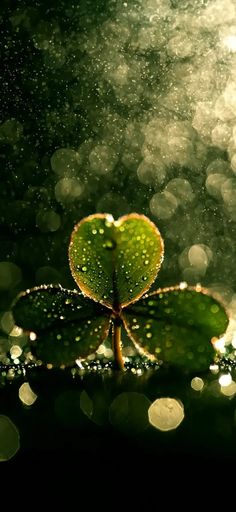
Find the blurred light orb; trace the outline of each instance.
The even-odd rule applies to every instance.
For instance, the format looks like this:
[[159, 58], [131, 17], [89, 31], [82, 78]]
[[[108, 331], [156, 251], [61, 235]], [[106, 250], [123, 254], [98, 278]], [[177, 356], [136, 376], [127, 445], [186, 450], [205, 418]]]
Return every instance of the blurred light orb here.
[[152, 214], [161, 219], [169, 219], [172, 217], [176, 210], [178, 206], [178, 202], [174, 195], [167, 191], [163, 191], [165, 192], [154, 194], [150, 201], [150, 210]]
[[188, 257], [190, 265], [191, 265], [197, 268], [198, 272], [200, 272], [204, 274], [208, 265], [208, 260], [207, 255], [203, 248], [200, 245], [196, 244], [192, 245], [188, 252]]
[[78, 178], [62, 178], [62, 179], [58, 181], [55, 187], [55, 196], [57, 201], [63, 204], [66, 203], [74, 201], [80, 197], [83, 191], [83, 186], [79, 180]]
[[199, 377], [194, 377], [191, 381], [191, 387], [193, 390], [198, 392], [203, 390], [204, 384], [204, 380]]
[[15, 359], [20, 357], [22, 353], [22, 351], [21, 347], [17, 345], [13, 345], [10, 350], [11, 357], [14, 361]]
[[232, 381], [232, 377], [231, 374], [222, 374], [219, 379], [219, 383], [222, 387], [227, 386], [229, 386], [230, 385]]
[[10, 419], [10, 418], [4, 415], [0, 415], [0, 462], [7, 461], [14, 457], [18, 451], [20, 447], [20, 439], [18, 429]]
[[213, 144], [220, 147], [222, 150], [227, 149], [231, 135], [231, 128], [228, 124], [224, 123], [218, 123], [214, 128], [211, 135], [212, 141]]
[[236, 52], [236, 35], [229, 35], [225, 37], [223, 41], [224, 46], [230, 51], [232, 52]]
[[188, 180], [181, 178], [175, 178], [171, 180], [170, 180], [168, 184], [166, 185], [165, 190], [166, 191], [174, 195], [179, 205], [183, 205], [183, 204], [191, 202], [193, 200], [194, 196], [192, 188]]
[[42, 209], [41, 211], [40, 209], [36, 216], [36, 224], [40, 231], [45, 232], [53, 232], [57, 231], [60, 227], [61, 223], [61, 219], [59, 214], [52, 210], [46, 210]]
[[183, 404], [179, 401], [173, 398], [166, 397], [164, 398], [160, 398], [154, 401], [149, 408], [148, 413], [149, 423], [155, 428], [164, 432], [170, 431], [176, 429], [180, 425], [184, 418], [184, 408]]
[[221, 392], [224, 396], [229, 397], [229, 398], [234, 396], [236, 393], [236, 382], [232, 381], [231, 383], [226, 386], [221, 386]]
[[167, 46], [167, 52], [170, 56], [174, 56], [179, 58], [183, 58], [183, 59], [191, 56], [194, 52], [192, 40], [186, 35], [188, 34], [181, 33], [171, 38]]
[[79, 153], [73, 149], [67, 148], [61, 148], [56, 150], [53, 154], [51, 158], [51, 166], [53, 171], [59, 176], [65, 177], [66, 176], [68, 177], [77, 175], [81, 161]]
[[112, 171], [116, 165], [118, 161], [118, 157], [115, 150], [111, 147], [107, 145], [103, 144], [97, 144], [90, 153], [89, 158], [90, 166], [92, 170], [100, 174], [105, 174]]
[[20, 386], [18, 394], [21, 401], [24, 405], [29, 406], [33, 405], [35, 402], [37, 398], [37, 396], [33, 391], [27, 381]]
[[12, 288], [17, 285], [21, 281], [22, 277], [21, 269], [16, 265], [13, 263], [6, 261], [1, 261], [0, 264], [0, 290], [8, 290]]
[[226, 180], [225, 180], [221, 188], [221, 192], [224, 202], [227, 206], [232, 208], [235, 209], [236, 205], [236, 183], [235, 178], [230, 178]]
[[6, 142], [10, 144], [15, 144], [22, 137], [23, 133], [23, 127], [21, 123], [12, 117], [11, 119], [8, 119], [0, 125], [0, 141], [2, 141]]
[[16, 325], [15, 325], [9, 334], [9, 336], [14, 337], [19, 337], [23, 335], [23, 329], [19, 327]]
[[144, 158], [138, 167], [137, 171], [137, 175], [140, 182], [146, 185], [153, 186], [157, 186], [157, 184], [161, 184], [164, 182], [166, 174], [166, 169], [164, 165], [161, 161], [156, 159], [152, 156]]
[[205, 184], [208, 193], [212, 196], [219, 199], [222, 197], [221, 190], [222, 186], [227, 179], [225, 175], [220, 173], [215, 173], [217, 174], [210, 174], [207, 178]]
[[15, 325], [15, 324], [12, 313], [11, 311], [5, 311], [0, 318], [0, 326], [2, 330], [8, 334], [10, 334]]

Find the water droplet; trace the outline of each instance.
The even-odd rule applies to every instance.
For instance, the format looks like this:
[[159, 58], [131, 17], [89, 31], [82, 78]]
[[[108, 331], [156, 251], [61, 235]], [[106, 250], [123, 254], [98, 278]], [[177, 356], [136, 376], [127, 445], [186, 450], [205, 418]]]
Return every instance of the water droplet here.
[[87, 272], [87, 267], [85, 266], [84, 265], [81, 269], [82, 272]]
[[150, 339], [151, 337], [152, 339], [152, 334], [153, 333], [149, 332], [146, 334], [146, 338]]
[[95, 229], [93, 229], [92, 232], [92, 234], [96, 235], [97, 234], [97, 230]]
[[76, 342], [79, 342], [81, 338], [80, 336], [77, 336], [75, 339]]
[[147, 279], [147, 276], [143, 276], [142, 279], [143, 281], [147, 281], [148, 277]]
[[144, 265], [148, 265], [149, 264], [149, 260], [147, 258], [144, 262]]
[[104, 234], [104, 229], [102, 228], [100, 228], [99, 231], [100, 234]]
[[116, 247], [116, 242], [112, 239], [107, 239], [104, 244], [104, 248], [108, 250], [114, 250]]
[[57, 340], [61, 340], [62, 336], [59, 334], [56, 336]]

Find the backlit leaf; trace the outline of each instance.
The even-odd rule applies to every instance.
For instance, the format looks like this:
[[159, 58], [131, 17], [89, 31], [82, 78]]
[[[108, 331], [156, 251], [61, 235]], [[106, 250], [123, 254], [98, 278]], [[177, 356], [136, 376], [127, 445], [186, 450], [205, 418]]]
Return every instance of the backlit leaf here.
[[107, 306], [116, 310], [121, 306], [125, 306], [136, 300], [148, 289], [155, 279], [161, 264], [163, 255], [163, 241], [157, 228], [149, 219], [142, 215], [132, 214], [122, 217], [116, 222], [110, 215], [102, 214], [97, 214], [86, 218], [76, 225], [72, 235], [69, 250], [69, 256], [71, 272], [76, 282], [82, 291], [91, 298]]
[[102, 342], [108, 335], [110, 323], [110, 315], [108, 310], [103, 307], [84, 297], [81, 292], [66, 290], [59, 286], [49, 285], [43, 285], [27, 291], [20, 294], [13, 305], [12, 310], [16, 324], [26, 330], [31, 332], [30, 338], [32, 341], [32, 351], [37, 357], [45, 363], [57, 366], [73, 364], [76, 359], [80, 357], [84, 357], [95, 351]]
[[127, 308], [123, 313], [125, 325], [135, 345], [164, 362], [191, 371], [199, 371], [208, 369], [214, 357], [215, 351], [211, 341], [224, 334], [228, 324], [228, 317], [223, 306], [204, 289], [199, 286], [186, 288], [181, 285], [160, 290], [142, 299], [138, 303]]

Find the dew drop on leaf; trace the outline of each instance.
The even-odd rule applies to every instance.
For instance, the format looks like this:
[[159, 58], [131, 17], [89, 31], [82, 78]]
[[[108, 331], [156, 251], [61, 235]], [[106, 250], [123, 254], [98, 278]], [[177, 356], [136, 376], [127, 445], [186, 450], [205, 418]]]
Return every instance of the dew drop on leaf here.
[[108, 250], [114, 250], [116, 247], [116, 243], [115, 241], [111, 239], [107, 239], [104, 244], [104, 248]]

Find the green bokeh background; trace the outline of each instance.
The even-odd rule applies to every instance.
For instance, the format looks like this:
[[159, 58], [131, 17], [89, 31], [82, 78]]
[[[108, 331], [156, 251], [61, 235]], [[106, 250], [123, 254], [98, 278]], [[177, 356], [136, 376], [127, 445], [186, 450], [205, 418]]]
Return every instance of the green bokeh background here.
[[[107, 211], [116, 217], [133, 211], [146, 214], [157, 224], [165, 241], [165, 259], [159, 275], [158, 286], [178, 283], [182, 280], [202, 283], [220, 292], [233, 312], [235, 308], [236, 182], [234, 165], [234, 96], [229, 94], [233, 86], [234, 52], [225, 48], [222, 41], [227, 33], [232, 34], [236, 14], [229, 0], [219, 21], [216, 1], [203, 2], [192, 0], [158, 2], [146, 1], [116, 2], [112, 0], [44, 1], [31, 2], [2, 0], [0, 8], [1, 62], [0, 91], [0, 301], [1, 327], [1, 358], [9, 343], [5, 314], [18, 291], [43, 283], [58, 283], [71, 289], [75, 286], [69, 270], [67, 252], [70, 234], [75, 223], [86, 215]], [[74, 446], [78, 428], [86, 446], [85, 454], [98, 450], [97, 443], [134, 443], [143, 453], [161, 450], [174, 457], [180, 452], [203, 455], [205, 448], [213, 455], [213, 446], [217, 444], [222, 457], [235, 452], [235, 398], [221, 396], [216, 376], [205, 376], [207, 382], [215, 379], [215, 388], [205, 396], [190, 390], [190, 378], [168, 375], [160, 384], [157, 376], [140, 380], [135, 376], [119, 381], [105, 380], [107, 388], [115, 387], [114, 395], [133, 389], [145, 394], [151, 402], [161, 394], [181, 398], [188, 411], [186, 423], [169, 438], [151, 429], [144, 437], [127, 433], [119, 434], [115, 426], [98, 425], [83, 417], [72, 428], [71, 424], [61, 425], [57, 414], [50, 416], [51, 402], [59, 404], [65, 421], [74, 415], [74, 399], [71, 413], [66, 399], [60, 401], [58, 397], [64, 388], [80, 393], [83, 389], [101, 387], [101, 401], [98, 410], [108, 409], [102, 376], [95, 384], [93, 378], [88, 378], [83, 386], [78, 378], [75, 383], [70, 375], [30, 375], [40, 389], [40, 404], [26, 411], [16, 397], [19, 384], [17, 379], [1, 388], [2, 414], [8, 414], [20, 429], [23, 452], [17, 457], [40, 457], [51, 451], [57, 453], [62, 439], [66, 439], [64, 457], [70, 457], [71, 449], [81, 453], [81, 445]], [[39, 415], [42, 423], [48, 422], [48, 435], [44, 439], [44, 445], [37, 443]], [[32, 422], [35, 435], [29, 442], [27, 421]], [[65, 165], [57, 152], [64, 148]], [[217, 185], [217, 174], [223, 188]]]

